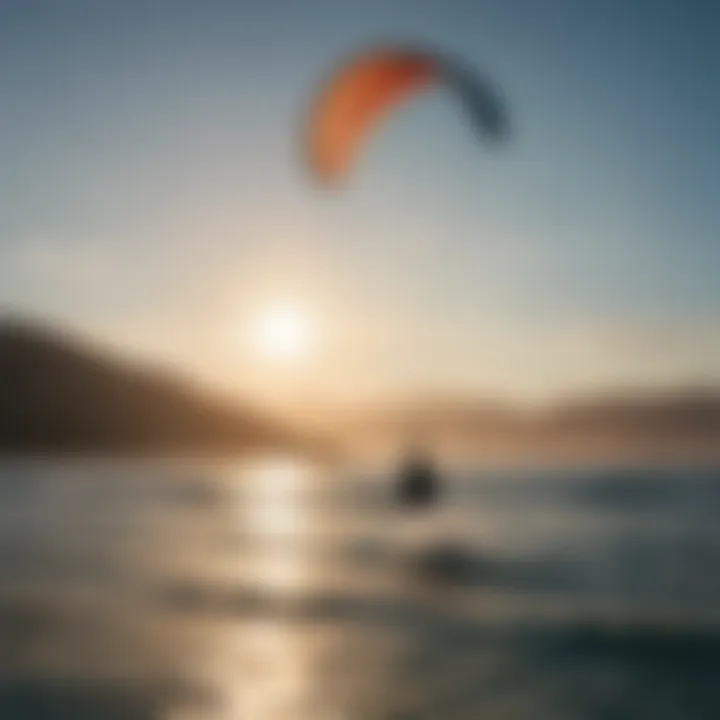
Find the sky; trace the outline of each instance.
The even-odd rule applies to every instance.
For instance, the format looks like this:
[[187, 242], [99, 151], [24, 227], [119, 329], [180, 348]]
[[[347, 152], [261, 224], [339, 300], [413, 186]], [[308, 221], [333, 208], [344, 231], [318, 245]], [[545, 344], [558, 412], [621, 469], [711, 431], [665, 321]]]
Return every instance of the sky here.
[[[720, 6], [713, 0], [345, 0], [107, 0], [0, 0], [0, 307], [64, 325], [134, 357], [171, 366], [189, 377], [241, 395], [298, 401], [341, 400], [419, 393], [455, 393], [533, 401], [618, 388], [648, 388], [720, 382], [720, 206], [716, 195], [720, 185]], [[308, 179], [298, 146], [309, 99], [337, 61], [351, 52], [386, 39], [426, 43], [462, 56], [500, 85], [509, 109], [514, 135], [503, 148], [479, 144], [449, 93], [434, 89], [394, 114], [371, 140], [344, 191], [325, 193]], [[315, 349], [301, 362], [272, 363], [254, 349], [247, 330], [264, 307], [280, 302], [303, 309], [315, 329]]]

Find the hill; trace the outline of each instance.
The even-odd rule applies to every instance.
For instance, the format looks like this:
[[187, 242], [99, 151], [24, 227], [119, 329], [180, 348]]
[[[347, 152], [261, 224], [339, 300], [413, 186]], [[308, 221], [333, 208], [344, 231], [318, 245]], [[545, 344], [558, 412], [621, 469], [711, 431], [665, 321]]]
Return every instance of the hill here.
[[121, 361], [85, 342], [54, 329], [11, 319], [0, 324], [0, 452], [63, 452], [140, 453], [171, 452], [234, 452], [262, 447], [315, 452], [320, 447], [253, 409], [236, 407], [199, 391], [169, 374]]

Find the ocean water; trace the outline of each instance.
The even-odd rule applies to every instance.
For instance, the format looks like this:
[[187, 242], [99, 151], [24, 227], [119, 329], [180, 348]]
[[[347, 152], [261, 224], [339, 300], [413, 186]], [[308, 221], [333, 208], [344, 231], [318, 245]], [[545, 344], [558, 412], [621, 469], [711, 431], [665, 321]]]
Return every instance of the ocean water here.
[[24, 720], [373, 720], [486, 718], [490, 720], [655, 720], [720, 718], [720, 471], [700, 469], [475, 470], [449, 476], [443, 504], [429, 515], [408, 515], [394, 507], [387, 478], [326, 470], [283, 457], [240, 461], [7, 461], [0, 466], [0, 718]]

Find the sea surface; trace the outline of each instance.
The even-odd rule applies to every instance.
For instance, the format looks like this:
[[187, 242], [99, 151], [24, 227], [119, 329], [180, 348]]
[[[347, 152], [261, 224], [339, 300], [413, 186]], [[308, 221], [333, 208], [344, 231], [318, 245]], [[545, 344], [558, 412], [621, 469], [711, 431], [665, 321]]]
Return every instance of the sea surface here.
[[448, 475], [443, 503], [431, 513], [409, 514], [394, 505], [388, 477], [320, 468], [279, 457], [237, 461], [6, 461], [0, 464], [0, 717], [4, 720], [398, 720], [402, 719], [573, 720], [717, 720], [720, 716], [720, 471], [708, 469], [480, 469]]

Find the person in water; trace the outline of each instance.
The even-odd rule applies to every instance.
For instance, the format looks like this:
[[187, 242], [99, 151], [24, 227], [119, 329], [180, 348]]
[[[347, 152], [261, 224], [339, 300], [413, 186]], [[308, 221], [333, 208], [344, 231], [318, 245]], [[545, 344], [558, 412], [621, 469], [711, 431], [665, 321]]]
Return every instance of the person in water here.
[[435, 466], [429, 457], [417, 450], [413, 450], [405, 459], [400, 469], [397, 487], [398, 499], [402, 505], [416, 508], [429, 507], [436, 503], [439, 495], [439, 477]]

